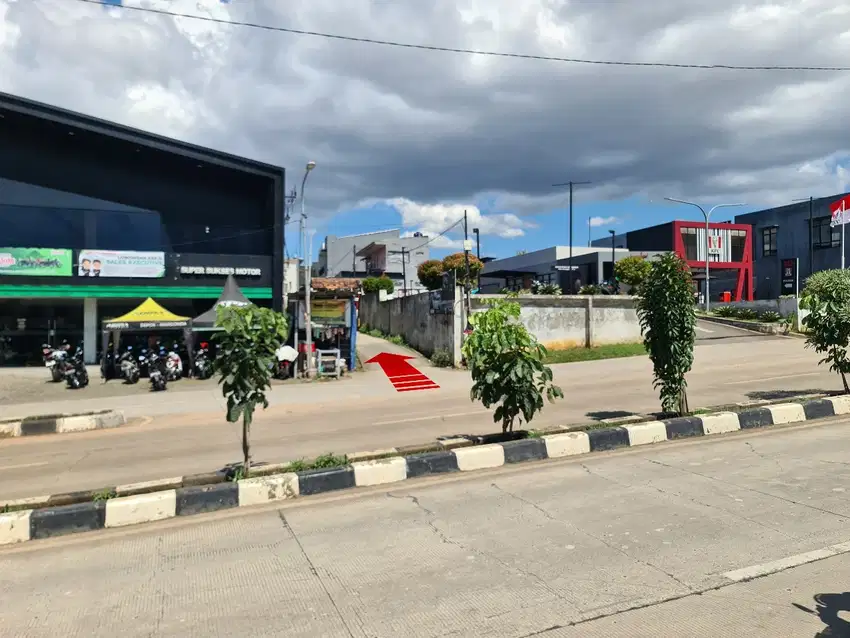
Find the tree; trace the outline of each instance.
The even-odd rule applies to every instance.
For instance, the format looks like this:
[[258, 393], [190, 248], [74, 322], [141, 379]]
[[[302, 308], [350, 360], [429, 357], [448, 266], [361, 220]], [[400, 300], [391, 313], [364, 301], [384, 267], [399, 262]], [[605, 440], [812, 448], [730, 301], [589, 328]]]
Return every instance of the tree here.
[[227, 399], [227, 421], [233, 423], [242, 419], [243, 474], [247, 476], [250, 471], [250, 429], [256, 407], [261, 404], [264, 409], [268, 407], [266, 392], [270, 388], [274, 367], [277, 363], [276, 351], [286, 339], [288, 332], [287, 320], [285, 316], [270, 309], [253, 306], [226, 306], [218, 305], [216, 326], [221, 329], [213, 337], [218, 346], [213, 368], [219, 373], [223, 396]]
[[473, 285], [477, 280], [479, 274], [483, 267], [483, 263], [478, 258], [473, 255], [469, 254], [470, 281], [466, 280], [466, 264], [464, 251], [446, 256], [442, 261], [443, 272], [455, 271], [458, 285]]
[[384, 274], [379, 277], [370, 277], [363, 280], [362, 285], [364, 292], [369, 293], [376, 293], [384, 289], [390, 295], [394, 290], [394, 285], [392, 280]]
[[520, 305], [515, 302], [499, 299], [490, 301], [488, 309], [471, 315], [470, 320], [473, 330], [463, 346], [463, 353], [469, 367], [473, 381], [471, 400], [480, 400], [486, 408], [496, 405], [493, 417], [496, 423], [501, 422], [503, 432], [512, 431], [516, 419], [529, 423], [537, 412], [544, 407], [543, 395], [551, 402], [564, 396], [562, 390], [552, 383], [553, 376], [551, 368], [542, 364], [547, 351], [525, 327], [520, 321]]
[[427, 260], [418, 265], [417, 272], [418, 278], [421, 284], [428, 290], [439, 290], [442, 286], [443, 263], [439, 260]]
[[615, 276], [617, 280], [634, 288], [638, 288], [643, 282], [649, 274], [651, 267], [651, 262], [644, 257], [636, 256], [630, 256], [616, 262], [614, 269]]
[[663, 411], [685, 415], [689, 413], [685, 377], [692, 367], [695, 336], [694, 286], [687, 263], [674, 253], [668, 253], [653, 261], [648, 275], [638, 290], [637, 307], [644, 343], [654, 367], [654, 388], [659, 389]]
[[809, 277], [801, 294], [800, 307], [810, 312], [802, 321], [807, 331], [806, 346], [825, 356], [818, 363], [822, 364], [829, 363], [829, 370], [840, 373], [845, 392], [850, 393], [846, 376], [850, 369], [850, 359], [847, 354], [850, 343], [850, 270], [828, 270], [816, 272]]

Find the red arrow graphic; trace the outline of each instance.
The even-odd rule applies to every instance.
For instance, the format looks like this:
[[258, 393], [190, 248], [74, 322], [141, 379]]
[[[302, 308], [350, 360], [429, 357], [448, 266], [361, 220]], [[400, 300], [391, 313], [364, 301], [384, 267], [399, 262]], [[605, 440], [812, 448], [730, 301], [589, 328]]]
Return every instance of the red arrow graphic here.
[[364, 363], [374, 363], [380, 366], [394, 387], [399, 392], [432, 389], [437, 389], [441, 387], [427, 376], [419, 371], [407, 361], [415, 357], [392, 353], [380, 353]]

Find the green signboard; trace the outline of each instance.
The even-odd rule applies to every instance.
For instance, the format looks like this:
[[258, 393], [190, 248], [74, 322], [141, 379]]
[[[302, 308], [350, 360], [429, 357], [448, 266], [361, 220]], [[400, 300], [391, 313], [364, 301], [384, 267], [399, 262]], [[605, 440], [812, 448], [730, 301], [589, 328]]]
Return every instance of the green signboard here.
[[0, 247], [0, 275], [69, 277], [73, 275], [73, 267], [72, 250], [68, 249], [22, 248], [8, 248]]

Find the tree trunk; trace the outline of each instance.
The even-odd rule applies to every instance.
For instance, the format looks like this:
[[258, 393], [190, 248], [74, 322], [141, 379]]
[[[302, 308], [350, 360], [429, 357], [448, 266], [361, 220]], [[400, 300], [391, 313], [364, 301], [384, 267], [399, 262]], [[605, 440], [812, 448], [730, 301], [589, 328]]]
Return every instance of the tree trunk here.
[[680, 416], [686, 416], [690, 414], [686, 388], [683, 388], [678, 398], [677, 403], [677, 411]]
[[243, 474], [246, 479], [250, 473], [250, 465], [251, 461], [250, 454], [250, 428], [252, 417], [250, 411], [246, 410], [243, 414], [242, 448], [243, 454]]
[[844, 388], [845, 394], [850, 394], [850, 387], [848, 387], [848, 383], [844, 372], [842, 370], [841, 375]]

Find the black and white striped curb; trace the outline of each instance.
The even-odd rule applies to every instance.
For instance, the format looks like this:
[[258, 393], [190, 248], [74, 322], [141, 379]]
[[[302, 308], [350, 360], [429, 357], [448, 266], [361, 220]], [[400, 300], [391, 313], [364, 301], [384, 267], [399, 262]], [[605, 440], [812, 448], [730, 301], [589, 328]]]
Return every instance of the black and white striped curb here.
[[[121, 527], [177, 517], [261, 504], [351, 488], [390, 484], [423, 476], [480, 470], [528, 461], [561, 458], [626, 447], [635, 447], [672, 440], [718, 434], [850, 414], [850, 396], [841, 396], [798, 403], [786, 403], [748, 409], [741, 412], [726, 412], [583, 431], [567, 432], [505, 442], [484, 444], [448, 450], [352, 462], [342, 467], [276, 474], [227, 482], [221, 472], [205, 475], [220, 482], [210, 485], [186, 485], [189, 476], [116, 487], [114, 493], [102, 500], [0, 513], [0, 546], [100, 529]], [[203, 474], [192, 478], [201, 481]]]
[[123, 412], [114, 410], [79, 414], [67, 414], [36, 416], [21, 418], [5, 418], [0, 421], [0, 438], [52, 434], [59, 434], [117, 427], [125, 425], [126, 421]]

